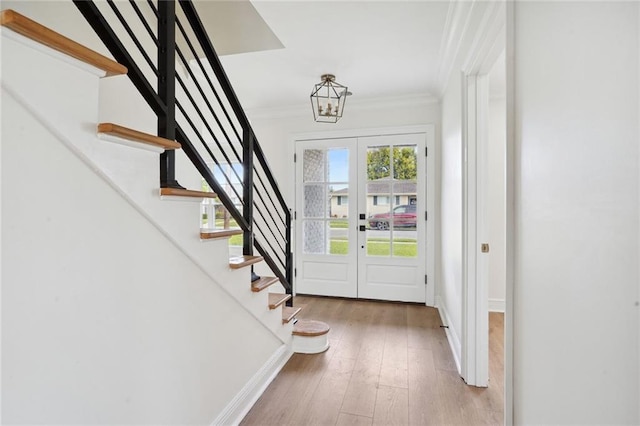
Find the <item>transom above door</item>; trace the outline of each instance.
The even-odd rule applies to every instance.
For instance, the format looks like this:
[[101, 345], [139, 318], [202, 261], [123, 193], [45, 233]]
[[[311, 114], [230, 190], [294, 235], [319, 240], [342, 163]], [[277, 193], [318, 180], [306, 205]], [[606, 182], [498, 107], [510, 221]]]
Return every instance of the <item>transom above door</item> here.
[[432, 195], [428, 193], [428, 165], [425, 146], [429, 143], [429, 131], [389, 135], [307, 140], [296, 142], [296, 267], [295, 288], [297, 293], [358, 298], [419, 302], [433, 305], [433, 291], [428, 291], [427, 276], [433, 251], [429, 246], [426, 212], [432, 202]]

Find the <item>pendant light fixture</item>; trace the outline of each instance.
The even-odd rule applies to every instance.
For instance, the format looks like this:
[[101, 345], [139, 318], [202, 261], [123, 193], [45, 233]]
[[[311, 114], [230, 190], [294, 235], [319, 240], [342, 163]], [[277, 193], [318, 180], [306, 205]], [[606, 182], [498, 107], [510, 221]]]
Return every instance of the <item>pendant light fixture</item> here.
[[321, 83], [315, 84], [310, 97], [315, 121], [318, 122], [335, 123], [342, 117], [345, 103], [347, 96], [351, 94], [346, 87], [336, 82], [334, 74], [325, 74], [321, 76]]

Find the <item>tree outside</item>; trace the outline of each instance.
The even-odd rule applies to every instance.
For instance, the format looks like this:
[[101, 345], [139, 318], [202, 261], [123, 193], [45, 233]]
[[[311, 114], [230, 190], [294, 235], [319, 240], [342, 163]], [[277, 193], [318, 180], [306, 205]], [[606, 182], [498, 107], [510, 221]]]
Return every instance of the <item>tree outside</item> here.
[[367, 176], [369, 181], [390, 177], [390, 163], [391, 165], [390, 155], [392, 152], [393, 162], [393, 178], [399, 180], [414, 180], [417, 176], [417, 171], [416, 167], [417, 163], [416, 153], [414, 147], [394, 147], [392, 151], [389, 146], [367, 151]]

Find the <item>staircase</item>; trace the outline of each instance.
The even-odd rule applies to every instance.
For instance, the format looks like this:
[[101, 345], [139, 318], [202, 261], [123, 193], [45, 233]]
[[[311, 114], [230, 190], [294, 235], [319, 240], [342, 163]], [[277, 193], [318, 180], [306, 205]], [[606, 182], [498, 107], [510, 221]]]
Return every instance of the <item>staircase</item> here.
[[[189, 160], [196, 160], [201, 151], [191, 144], [186, 131], [178, 127], [176, 138], [162, 137], [126, 126], [111, 117], [98, 117], [98, 106], [101, 95], [99, 78], [122, 79], [128, 68], [75, 42], [11, 10], [5, 10], [0, 13], [0, 21], [6, 41], [3, 45], [4, 55], [14, 55], [25, 65], [3, 68], [3, 98], [12, 100], [20, 111], [24, 110], [33, 122], [39, 124], [130, 206], [176, 250], [235, 301], [232, 309], [240, 309], [256, 320], [279, 341], [270, 345], [282, 345], [271, 357], [260, 377], [248, 381], [251, 386], [257, 386], [252, 381], [268, 382], [299, 345], [302, 353], [317, 353], [328, 349], [327, 333], [329, 329], [326, 324], [300, 321], [296, 329], [296, 317], [301, 309], [290, 306], [292, 301], [290, 243], [290, 211], [283, 213], [286, 230], [270, 229], [266, 217], [261, 218], [262, 226], [275, 235], [273, 239], [254, 240], [253, 211], [263, 210], [262, 216], [277, 216], [281, 213], [267, 213], [264, 199], [253, 207], [254, 184], [244, 191], [244, 212], [238, 211], [229, 195], [215, 179], [210, 170], [199, 163], [195, 166], [216, 193], [157, 183], [170, 181], [165, 174], [167, 163], [166, 154], [187, 148]], [[230, 211], [242, 229], [202, 229], [197, 220], [203, 198], [218, 198]], [[256, 389], [244, 387], [241, 391], [228, 390], [235, 397], [224, 407], [220, 407], [214, 424], [238, 420], [259, 395]], [[244, 235], [245, 242], [243, 255], [229, 254], [228, 239], [235, 235]], [[274, 274], [252, 279], [252, 268], [266, 261]], [[135, 232], [134, 219], [128, 219], [122, 226], [123, 244], [127, 246], [126, 231]], [[276, 187], [272, 186], [257, 198], [282, 199]], [[28, 139], [40, 137], [29, 129], [17, 128], [13, 130]], [[72, 193], [62, 191], [58, 197], [72, 204], [79, 202]], [[54, 164], [48, 164], [51, 182], [56, 182], [58, 170]], [[256, 147], [253, 133], [245, 131], [244, 139], [249, 141], [249, 148]], [[257, 174], [262, 186], [273, 179], [271, 175]], [[158, 154], [162, 156], [159, 179], [157, 174]], [[279, 284], [285, 291], [269, 291]], [[250, 171], [261, 167], [249, 162]], [[57, 58], [43, 60], [42, 53]], [[283, 249], [284, 256], [278, 256], [278, 246]], [[188, 179], [191, 183], [200, 181], [199, 173], [196, 179]], [[162, 263], [170, 263], [171, 259], [157, 259]], [[253, 243], [260, 253], [253, 255]], [[95, 217], [105, 217], [104, 209]], [[124, 279], [128, 274], [121, 273], [118, 279]], [[48, 78], [41, 79], [44, 68]], [[123, 93], [111, 93], [117, 99]], [[70, 102], [59, 103], [66, 96]], [[277, 239], [284, 234], [284, 244]], [[245, 158], [254, 154], [247, 150]], [[115, 424], [123, 419], [113, 418]], [[252, 181], [245, 173], [245, 181]], [[176, 173], [169, 170], [170, 177]]]
[[[101, 74], [106, 77], [126, 74], [126, 68], [119, 64], [11, 10], [0, 11], [0, 20], [3, 26], [12, 30], [15, 38], [26, 37], [20, 41], [28, 43], [34, 42], [48, 47], [81, 63], [94, 68], [96, 73]], [[177, 142], [132, 129], [112, 123], [96, 123], [96, 134], [98, 138], [106, 141], [159, 153], [167, 151], [180, 149], [181, 145]], [[218, 198], [216, 193], [178, 188], [159, 188], [159, 195], [161, 200], [169, 200], [192, 201], [199, 204], [203, 198]], [[224, 240], [234, 235], [243, 234], [241, 229], [229, 229], [207, 230], [200, 230], [199, 236], [202, 241], [211, 241]], [[229, 257], [229, 269], [236, 270], [249, 267], [265, 260], [260, 256], [243, 255]], [[269, 293], [267, 304], [270, 310], [275, 310], [281, 307], [287, 300], [291, 299], [291, 295], [276, 293]], [[254, 282], [247, 290], [258, 292], [266, 289], [271, 285], [279, 282], [279, 278], [265, 276]], [[294, 320], [291, 316], [291, 309], [286, 312], [282, 312], [282, 323], [287, 324]]]

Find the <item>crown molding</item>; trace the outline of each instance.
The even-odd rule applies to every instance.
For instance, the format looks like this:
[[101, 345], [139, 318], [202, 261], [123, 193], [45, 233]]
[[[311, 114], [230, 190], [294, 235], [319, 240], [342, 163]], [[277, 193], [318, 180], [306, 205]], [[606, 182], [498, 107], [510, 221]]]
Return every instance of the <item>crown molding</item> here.
[[[461, 62], [461, 71], [468, 73], [488, 72], [487, 67], [492, 61], [479, 62], [480, 59], [490, 57], [494, 59], [504, 48], [504, 41], [499, 36], [505, 25], [506, 0], [493, 0], [489, 1], [477, 0], [454, 0], [450, 3], [445, 24], [444, 33], [440, 48], [437, 80], [438, 88], [437, 93], [441, 98], [444, 93], [456, 64]], [[462, 42], [469, 36], [473, 36], [468, 49], [461, 51]], [[475, 22], [479, 22], [475, 34], [468, 34], [470, 25]]]
[[467, 55], [462, 66], [462, 71], [466, 74], [484, 74], [488, 73], [498, 57], [504, 51], [505, 45], [504, 29], [506, 22], [506, 6], [504, 1], [498, 0], [489, 2], [483, 14], [474, 38], [472, 41]]
[[463, 39], [467, 31], [475, 2], [474, 1], [452, 0], [449, 5], [439, 52], [439, 65], [437, 73], [438, 91], [438, 95], [442, 96], [446, 89], [450, 76], [459, 53], [460, 48]]

